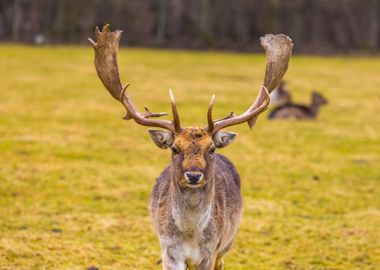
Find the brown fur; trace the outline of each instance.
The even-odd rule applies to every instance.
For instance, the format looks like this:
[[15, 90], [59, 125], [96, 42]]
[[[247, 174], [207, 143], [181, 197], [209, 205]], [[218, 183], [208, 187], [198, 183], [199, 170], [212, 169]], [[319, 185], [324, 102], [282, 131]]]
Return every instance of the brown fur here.
[[178, 136], [175, 137], [174, 144], [177, 148], [184, 153], [184, 159], [182, 165], [184, 170], [189, 170], [194, 167], [199, 169], [203, 171], [206, 169], [206, 161], [204, 157], [205, 153], [213, 143], [213, 141], [206, 131], [202, 129], [196, 128], [187, 128]]
[[[232, 163], [224, 156], [217, 154], [209, 154], [209, 150], [213, 145], [213, 140], [206, 132], [199, 128], [189, 128], [174, 137], [174, 146], [179, 150], [181, 154], [173, 154], [171, 163], [160, 175], [152, 192], [151, 207], [151, 213], [154, 226], [159, 236], [161, 245], [164, 269], [218, 269], [223, 269], [223, 257], [230, 248], [234, 239], [239, 223], [242, 203], [240, 191], [240, 178]], [[202, 185], [196, 188], [191, 188], [186, 185], [183, 178], [184, 171], [196, 167], [204, 173]]]

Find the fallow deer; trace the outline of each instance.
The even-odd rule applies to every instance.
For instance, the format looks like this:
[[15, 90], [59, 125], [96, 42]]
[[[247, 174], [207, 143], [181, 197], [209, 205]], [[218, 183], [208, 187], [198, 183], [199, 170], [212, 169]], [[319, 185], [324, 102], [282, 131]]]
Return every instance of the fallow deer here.
[[137, 110], [127, 91], [128, 84], [123, 87], [120, 81], [117, 62], [117, 53], [122, 31], [118, 30], [111, 33], [107, 24], [101, 32], [96, 28], [96, 42], [89, 39], [95, 51], [95, 65], [98, 75], [106, 89], [110, 92], [113, 97], [122, 103], [126, 110], [125, 120], [133, 119], [137, 123], [144, 126], [158, 127], [165, 130], [149, 130], [149, 134], [156, 145], [163, 149], [170, 148], [172, 152], [170, 165], [159, 176], [154, 187], [151, 198], [151, 215], [155, 229], [158, 235], [162, 252], [162, 263], [165, 270], [205, 269], [210, 270], [215, 269], [220, 270], [224, 268], [223, 257], [230, 248], [235, 237], [241, 213], [242, 203], [240, 188], [240, 178], [233, 164], [226, 157], [215, 153], [215, 148], [222, 148], [230, 144], [237, 137], [235, 133], [222, 131], [224, 128], [246, 122], [252, 128], [257, 118], [269, 105], [269, 94], [279, 83], [287, 69], [293, 44], [286, 35], [267, 35], [261, 38], [261, 45], [265, 48], [267, 59], [266, 72], [264, 82], [255, 101], [245, 112], [239, 115], [231, 114], [223, 119], [213, 120], [212, 113], [215, 97], [213, 96], [209, 105], [207, 116], [208, 122], [207, 128], [196, 127], [182, 128], [172, 92], [170, 91], [171, 106], [173, 115], [173, 121], [153, 119], [167, 113], [153, 113], [147, 109], [143, 113]]
[[268, 116], [269, 119], [315, 119], [318, 114], [320, 106], [324, 105], [328, 103], [327, 99], [320, 94], [314, 91], [311, 95], [311, 105], [306, 105], [294, 103], [290, 100], [290, 101], [284, 104], [278, 106], [272, 110]]

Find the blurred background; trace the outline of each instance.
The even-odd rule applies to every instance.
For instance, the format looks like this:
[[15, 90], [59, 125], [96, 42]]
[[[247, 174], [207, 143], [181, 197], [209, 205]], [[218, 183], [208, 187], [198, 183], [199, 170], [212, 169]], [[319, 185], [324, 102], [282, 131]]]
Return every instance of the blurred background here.
[[[380, 112], [380, 0], [63, 0], [0, 0], [0, 270], [34, 269], [91, 270], [124, 269], [159, 269], [160, 247], [149, 218], [149, 197], [156, 178], [170, 161], [170, 151], [159, 150], [151, 141], [145, 127], [121, 120], [126, 111], [103, 87], [94, 68], [94, 52], [87, 40], [94, 37], [94, 28], [110, 22], [112, 29], [124, 30], [118, 55], [122, 83], [130, 82], [129, 93], [140, 111], [146, 106], [153, 111], [171, 111], [167, 89], [173, 88], [182, 124], [186, 126], [206, 126], [207, 105], [212, 95], [216, 95], [214, 118], [224, 117], [232, 111], [239, 113], [244, 112], [255, 97], [263, 81], [266, 61], [264, 52], [259, 46], [259, 37], [266, 33], [285, 33], [293, 39], [295, 54], [291, 57], [284, 87], [296, 108], [309, 108], [318, 113], [316, 118], [306, 121], [267, 119], [272, 115], [275, 104], [259, 117], [252, 133], [246, 124], [230, 128], [240, 135], [232, 145], [219, 151], [235, 164], [241, 176], [244, 201], [244, 213], [235, 244], [226, 257], [226, 268], [237, 270], [267, 269], [288, 270], [380, 270]], [[313, 104], [314, 90], [329, 101], [318, 112]]]
[[86, 43], [89, 33], [93, 33], [94, 25], [102, 25], [106, 22], [111, 24], [114, 29], [125, 29], [129, 34], [120, 42], [133, 46], [140, 46], [176, 48], [221, 49], [249, 51], [258, 49], [257, 38], [266, 33], [285, 33], [291, 36], [295, 44], [295, 52], [319, 54], [329, 54], [347, 52], [373, 52], [379, 50], [380, 40], [379, 20], [380, 16], [380, 1], [376, 0], [293, 0], [289, 1], [273, 0], [197, 0], [191, 1], [177, 0], [61, 0], [0, 0], [0, 41], [34, 43]]

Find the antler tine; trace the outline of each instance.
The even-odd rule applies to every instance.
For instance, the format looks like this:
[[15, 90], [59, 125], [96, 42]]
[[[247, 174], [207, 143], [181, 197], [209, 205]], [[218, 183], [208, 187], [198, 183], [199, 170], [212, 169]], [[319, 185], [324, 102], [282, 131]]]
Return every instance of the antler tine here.
[[153, 113], [146, 109], [144, 113], [140, 113], [136, 108], [132, 100], [127, 92], [128, 84], [123, 87], [120, 80], [117, 59], [117, 53], [122, 31], [118, 30], [111, 32], [107, 23], [103, 27], [101, 32], [97, 26], [95, 30], [96, 42], [91, 39], [88, 40], [92, 45], [95, 52], [95, 67], [98, 75], [103, 84], [113, 97], [122, 103], [127, 111], [127, 115], [123, 118], [126, 120], [132, 119], [137, 123], [141, 125], [158, 127], [170, 130], [174, 133], [177, 131], [176, 123], [179, 123], [178, 113], [176, 114], [174, 122], [166, 120], [150, 119], [148, 118], [166, 115], [168, 113]]
[[144, 107], [145, 111], [143, 115], [144, 115], [145, 118], [155, 117], [159, 117], [168, 115], [168, 113], [164, 112], [154, 113], [150, 111], [147, 107]]
[[170, 88], [169, 90], [169, 93], [170, 97], [172, 112], [173, 116], [173, 120], [175, 131], [178, 133], [180, 133], [182, 129], [180, 124], [180, 120], [176, 105], [174, 97], [173, 92]]
[[270, 101], [269, 94], [279, 84], [287, 69], [293, 46], [292, 40], [287, 36], [282, 34], [278, 35], [268, 34], [260, 38], [260, 42], [266, 53], [266, 70], [264, 82], [256, 99], [250, 107], [245, 112], [240, 115], [229, 117], [214, 121], [210, 125], [210, 120], [207, 129], [212, 136], [218, 131], [223, 128], [245, 122], [247, 122], [250, 128], [252, 129], [260, 113], [266, 110]]
[[210, 101], [207, 114], [208, 122], [208, 132], [212, 132], [212, 131], [214, 128], [214, 122], [212, 118], [212, 112], [215, 100], [215, 95], [212, 95], [211, 101]]
[[216, 119], [215, 122], [221, 121], [222, 120], [229, 119], [237, 116], [236, 115], [234, 112], [229, 112], [231, 113], [226, 116], [222, 118]]
[[208, 132], [212, 135], [213, 135], [218, 131], [223, 128], [230, 126], [236, 125], [244, 122], [253, 117], [254, 117], [258, 116], [261, 112], [265, 111], [270, 102], [269, 92], [267, 90], [265, 86], [262, 86], [262, 87], [259, 94], [257, 99], [258, 99], [262, 100], [262, 104], [256, 105], [256, 102], [251, 105], [247, 111], [240, 115], [235, 115], [231, 114], [228, 116], [219, 120], [213, 121], [214, 128]]

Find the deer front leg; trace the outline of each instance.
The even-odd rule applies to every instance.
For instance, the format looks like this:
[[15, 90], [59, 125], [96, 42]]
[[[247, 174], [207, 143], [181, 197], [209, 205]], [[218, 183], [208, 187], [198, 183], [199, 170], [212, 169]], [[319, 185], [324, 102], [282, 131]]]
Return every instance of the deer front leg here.
[[194, 269], [199, 270], [212, 270], [216, 269], [215, 266], [216, 258], [214, 256], [205, 259]]
[[213, 270], [224, 270], [224, 263], [223, 258], [217, 258], [217, 261], [216, 259], [215, 265]]
[[173, 249], [175, 249], [171, 247], [163, 249], [163, 253], [162, 258], [163, 270], [185, 270], [188, 268], [187, 267], [184, 261], [176, 259], [173, 253]]

